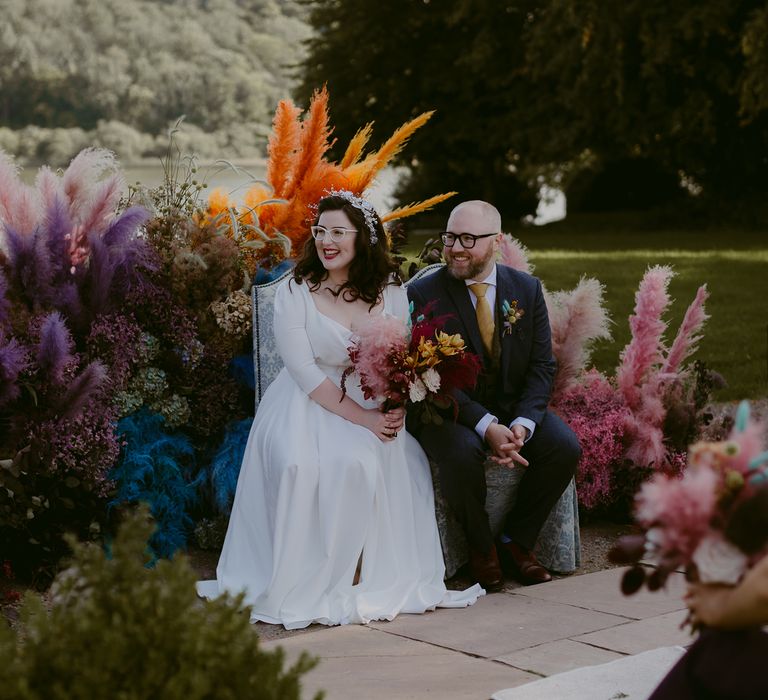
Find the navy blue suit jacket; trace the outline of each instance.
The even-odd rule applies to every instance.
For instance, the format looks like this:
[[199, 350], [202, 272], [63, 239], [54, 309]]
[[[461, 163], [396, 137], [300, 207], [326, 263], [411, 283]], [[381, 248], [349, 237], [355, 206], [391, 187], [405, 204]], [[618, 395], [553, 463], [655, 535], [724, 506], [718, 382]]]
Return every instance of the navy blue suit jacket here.
[[[540, 425], [549, 401], [556, 365], [552, 352], [550, 324], [540, 282], [537, 278], [504, 265], [497, 264], [497, 284], [495, 305], [496, 331], [499, 336], [501, 349], [499, 377], [493, 406], [482, 406], [471, 391], [454, 393], [459, 405], [458, 422], [472, 429], [486, 413], [493, 413], [503, 422], [509, 422], [519, 416], [527, 418]], [[452, 278], [444, 267], [408, 285], [408, 296], [413, 303], [416, 316], [429, 302], [435, 302], [432, 311], [433, 316], [451, 315], [445, 324], [445, 332], [461, 334], [470, 349], [487, 363], [473, 305], [465, 281]], [[511, 333], [504, 335], [500, 309], [504, 300], [511, 302], [517, 299], [517, 308], [524, 310], [524, 314], [512, 327]]]

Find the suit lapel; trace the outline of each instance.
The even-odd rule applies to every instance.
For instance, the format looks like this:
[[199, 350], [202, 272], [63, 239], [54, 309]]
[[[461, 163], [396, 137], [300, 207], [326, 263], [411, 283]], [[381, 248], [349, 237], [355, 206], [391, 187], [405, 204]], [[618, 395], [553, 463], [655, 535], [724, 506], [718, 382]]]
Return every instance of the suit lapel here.
[[476, 313], [471, 301], [469, 292], [466, 283], [462, 280], [457, 280], [444, 272], [447, 291], [453, 303], [457, 310], [458, 319], [464, 328], [465, 334], [474, 350], [479, 356], [483, 357], [484, 353], [482, 341], [477, 321]]
[[502, 312], [502, 305], [505, 300], [510, 301], [515, 298], [515, 286], [511, 277], [505, 269], [501, 266], [497, 265], [497, 284], [495, 310], [497, 325], [496, 331], [500, 339], [501, 349], [500, 367], [501, 365], [502, 376], [508, 376], [509, 364], [511, 360], [512, 340], [513, 336], [504, 336], [503, 331], [504, 318]]

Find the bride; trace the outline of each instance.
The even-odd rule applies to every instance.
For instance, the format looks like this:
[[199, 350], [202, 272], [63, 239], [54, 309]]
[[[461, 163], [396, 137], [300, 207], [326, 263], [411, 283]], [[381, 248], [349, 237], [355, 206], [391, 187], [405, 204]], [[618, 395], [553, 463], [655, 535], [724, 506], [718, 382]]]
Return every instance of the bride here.
[[391, 620], [400, 613], [422, 613], [438, 606], [463, 608], [485, 592], [478, 585], [462, 592], [445, 590], [443, 560], [434, 514], [432, 483], [427, 458], [415, 439], [403, 430], [404, 409], [381, 412], [375, 403], [364, 399], [358, 383], [349, 378], [345, 396], [339, 387], [342, 373], [350, 364], [346, 350], [356, 325], [370, 316], [392, 315], [407, 320], [408, 303], [405, 291], [393, 278], [396, 266], [388, 254], [383, 227], [371, 204], [349, 192], [334, 190], [318, 203], [316, 223], [291, 279], [285, 281], [275, 293], [274, 332], [284, 367], [261, 400], [248, 440], [228, 528], [217, 570], [217, 580], [199, 583], [199, 593], [210, 598], [224, 591], [245, 593], [252, 620], [284, 625], [288, 629], [302, 628], [314, 622], [329, 625]]

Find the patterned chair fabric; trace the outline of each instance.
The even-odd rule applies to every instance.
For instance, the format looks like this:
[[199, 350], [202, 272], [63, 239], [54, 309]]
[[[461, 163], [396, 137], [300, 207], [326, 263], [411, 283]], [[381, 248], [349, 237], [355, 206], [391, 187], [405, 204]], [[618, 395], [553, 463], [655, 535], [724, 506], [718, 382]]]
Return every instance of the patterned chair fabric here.
[[[542, 564], [552, 571], [564, 573], [572, 572], [580, 566], [580, 543], [578, 501], [573, 480], [553, 509], [538, 539], [536, 553]], [[267, 388], [282, 368], [282, 362], [276, 348], [273, 327], [273, 303], [276, 289], [293, 271], [288, 271], [276, 280], [252, 287], [254, 365], [256, 409]], [[453, 576], [462, 565], [468, 561], [469, 551], [466, 539], [459, 525], [442, 496], [436, 471], [436, 465], [432, 463], [436, 516], [445, 562], [447, 578]], [[498, 465], [489, 460], [486, 473], [487, 487], [486, 508], [494, 535], [499, 533], [506, 513], [513, 507], [522, 470]], [[439, 263], [420, 269], [411, 281], [432, 273], [443, 265]]]

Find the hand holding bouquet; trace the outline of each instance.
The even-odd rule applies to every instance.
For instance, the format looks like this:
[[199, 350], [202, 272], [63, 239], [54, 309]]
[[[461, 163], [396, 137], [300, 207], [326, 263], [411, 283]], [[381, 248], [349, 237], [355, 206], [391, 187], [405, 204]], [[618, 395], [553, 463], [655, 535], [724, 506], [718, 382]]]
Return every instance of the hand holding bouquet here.
[[[651, 591], [663, 586], [670, 573], [678, 568], [684, 568], [689, 578], [706, 583], [736, 584], [750, 567], [764, 555], [768, 546], [768, 452], [764, 451], [761, 425], [750, 419], [748, 404], [743, 402], [738, 411], [734, 430], [727, 441], [710, 443], [702, 442], [692, 445], [689, 451], [688, 467], [680, 479], [659, 474], [642, 486], [636, 498], [636, 516], [645, 533], [622, 537], [609, 555], [614, 563], [631, 564], [622, 581], [622, 591], [631, 595], [646, 584]], [[640, 564], [640, 560], [656, 566], [649, 571]]]
[[419, 408], [422, 421], [440, 423], [443, 419], [438, 410], [457, 406], [452, 391], [474, 387], [481, 366], [477, 356], [467, 351], [464, 341], [459, 334], [449, 335], [441, 329], [443, 318], [431, 319], [420, 316], [410, 332], [407, 325], [395, 317], [385, 315], [372, 318], [356, 329], [355, 337], [348, 351], [352, 366], [346, 370], [342, 378], [342, 392], [347, 378], [352, 372], [357, 372], [365, 399], [382, 399], [381, 410], [386, 411], [409, 403]]

